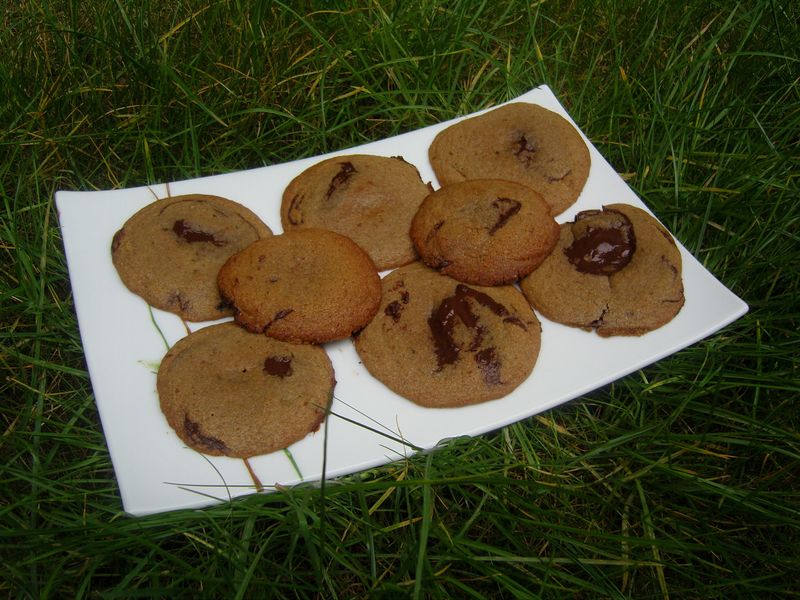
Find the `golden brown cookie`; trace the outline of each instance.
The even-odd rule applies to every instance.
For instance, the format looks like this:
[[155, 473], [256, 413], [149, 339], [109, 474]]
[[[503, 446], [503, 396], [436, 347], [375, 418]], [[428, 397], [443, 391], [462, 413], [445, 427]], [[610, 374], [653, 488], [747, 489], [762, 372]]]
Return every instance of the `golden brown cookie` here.
[[419, 205], [431, 189], [429, 185], [422, 182], [418, 169], [401, 158], [367, 155], [348, 155], [328, 159], [313, 165], [293, 179], [284, 192], [281, 209], [281, 221], [285, 231], [311, 227], [331, 230], [351, 238], [368, 253], [379, 270], [389, 269], [414, 261], [416, 257], [408, 232], [411, 220]]
[[132, 216], [114, 236], [111, 246], [112, 260], [120, 277], [127, 288], [143, 298], [154, 307], [177, 314], [187, 321], [214, 320], [231, 314], [230, 309], [222, 305], [216, 282], [217, 271], [229, 257], [259, 238], [272, 236], [272, 232], [252, 211], [233, 201], [216, 196], [192, 194], [161, 199], [146, 206]]
[[519, 102], [505, 105], [486, 113], [460, 121], [439, 132], [429, 149], [430, 162], [442, 187], [464, 180], [489, 178], [510, 180], [526, 185], [540, 193], [548, 203], [554, 216], [564, 211], [577, 200], [588, 177], [591, 161], [588, 148], [580, 134], [568, 121], [556, 113], [535, 104]]
[[253, 332], [261, 332], [281, 340], [294, 342], [321, 343], [347, 337], [368, 323], [377, 310], [380, 299], [380, 278], [369, 256], [352, 240], [337, 233], [321, 229], [300, 229], [257, 241], [230, 258], [219, 271], [218, 282], [221, 295], [233, 308], [235, 320]]
[[290, 344], [247, 331], [233, 323], [227, 322], [198, 330], [177, 342], [162, 359], [157, 378], [157, 387], [161, 409], [169, 424], [187, 445], [205, 454], [245, 458], [269, 453], [285, 448], [319, 428], [332, 397], [335, 384], [333, 368], [325, 350], [319, 346]]
[[575, 221], [561, 225], [560, 239], [551, 255], [519, 285], [533, 306], [549, 319], [571, 326], [596, 330], [600, 336], [640, 335], [665, 325], [680, 311], [684, 301], [680, 253], [670, 233], [644, 210], [625, 204], [611, 204], [600, 210], [584, 211], [578, 214]]
[[421, 258], [429, 266], [462, 282], [479, 285], [495, 285], [510, 284], [529, 273], [544, 260], [554, 247], [559, 235], [559, 226], [550, 214], [549, 207], [539, 194], [526, 186], [508, 181], [478, 179], [451, 184], [432, 193], [424, 200], [412, 222], [410, 235]]
[[462, 406], [499, 398], [508, 394], [530, 375], [538, 356], [541, 336], [540, 323], [523, 295], [513, 286], [480, 287], [464, 284], [416, 262], [393, 271], [382, 280], [383, 298], [377, 316], [355, 338], [356, 350], [368, 371], [393, 391], [423, 406], [441, 408]]

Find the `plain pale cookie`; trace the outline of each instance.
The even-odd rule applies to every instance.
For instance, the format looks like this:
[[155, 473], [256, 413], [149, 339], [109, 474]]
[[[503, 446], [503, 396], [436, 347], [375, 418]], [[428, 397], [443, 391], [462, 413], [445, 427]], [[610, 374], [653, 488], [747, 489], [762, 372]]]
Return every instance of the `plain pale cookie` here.
[[347, 155], [328, 159], [311, 166], [292, 180], [284, 192], [281, 209], [281, 221], [285, 231], [311, 227], [331, 230], [351, 238], [368, 253], [379, 270], [389, 269], [414, 261], [417, 257], [408, 234], [412, 217], [431, 188], [421, 180], [418, 169], [401, 158], [366, 155]]
[[549, 207], [539, 194], [526, 186], [502, 180], [472, 180], [449, 185], [434, 192], [424, 200], [412, 222], [410, 235], [421, 258], [429, 266], [462, 282], [479, 285], [496, 285], [509, 284], [528, 274], [542, 262], [552, 250], [559, 236], [559, 226], [550, 214]]
[[203, 328], [178, 341], [162, 359], [157, 378], [157, 387], [161, 409], [169, 424], [186, 444], [202, 453], [243, 458], [270, 453], [285, 448], [319, 428], [332, 397], [335, 384], [333, 368], [325, 350], [319, 346], [291, 344], [249, 332], [229, 322]]
[[111, 247], [112, 260], [121, 279], [128, 289], [143, 298], [154, 307], [177, 314], [187, 321], [213, 320], [231, 315], [230, 309], [222, 305], [216, 282], [217, 272], [228, 258], [257, 239], [271, 236], [272, 232], [252, 211], [233, 201], [215, 196], [192, 194], [161, 199], [146, 206], [133, 215], [114, 236]]
[[520, 283], [523, 292], [534, 307], [551, 320], [575, 327], [596, 330], [600, 336], [640, 335], [663, 326], [679, 312], [684, 303], [681, 255], [672, 237], [647, 211], [625, 204], [612, 204], [597, 210], [582, 211], [574, 222], [562, 224], [560, 239], [551, 255], [535, 270]]
[[530, 375], [538, 356], [541, 339], [540, 323], [523, 295], [513, 286], [480, 287], [463, 284], [417, 262], [394, 270], [382, 280], [383, 298], [377, 316], [355, 338], [356, 350], [368, 371], [393, 391], [423, 406], [440, 408], [455, 407], [491, 400], [507, 395]]
[[588, 177], [591, 161], [588, 148], [580, 134], [571, 123], [556, 113], [535, 104], [518, 102], [509, 104], [478, 116], [468, 118], [448, 127], [437, 135], [429, 149], [430, 162], [442, 187], [464, 180], [489, 178], [510, 180], [526, 185], [541, 194], [551, 207], [551, 212], [554, 216], [564, 211], [577, 200]]
[[330, 231], [319, 229], [301, 229], [257, 241], [230, 258], [220, 270], [218, 280], [221, 296], [233, 307], [235, 320], [251, 331], [264, 333], [281, 340], [295, 342], [322, 343], [347, 337], [368, 323], [377, 310], [380, 299], [380, 278], [369, 256], [351, 239]]

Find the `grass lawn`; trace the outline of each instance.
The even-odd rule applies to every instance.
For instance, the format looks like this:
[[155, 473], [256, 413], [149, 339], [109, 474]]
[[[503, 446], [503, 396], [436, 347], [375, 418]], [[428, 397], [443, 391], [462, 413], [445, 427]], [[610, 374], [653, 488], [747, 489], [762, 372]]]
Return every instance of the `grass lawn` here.
[[[783, 0], [661, 2], [646, 0], [272, 2], [265, 0], [13, 0], [0, 14], [0, 311], [0, 593], [9, 598], [254, 597], [331, 598], [382, 597], [455, 598], [758, 598], [799, 596], [800, 548], [800, 344], [800, 5]], [[354, 476], [321, 490], [302, 487], [200, 510], [130, 518], [122, 507], [85, 364], [53, 198], [56, 190], [120, 188], [227, 172], [293, 160], [409, 131], [507, 100], [540, 84], [548, 84], [589, 138], [670, 230], [714, 275], [750, 305], [750, 313], [718, 334], [584, 397], [496, 432]]]

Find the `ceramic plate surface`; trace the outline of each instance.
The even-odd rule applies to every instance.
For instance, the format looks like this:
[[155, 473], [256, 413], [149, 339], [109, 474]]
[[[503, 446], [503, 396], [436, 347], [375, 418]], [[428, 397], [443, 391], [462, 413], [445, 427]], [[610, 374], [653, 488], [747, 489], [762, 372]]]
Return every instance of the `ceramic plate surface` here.
[[[423, 179], [438, 187], [426, 153], [435, 135], [455, 120], [398, 136], [321, 156], [240, 172], [137, 188], [91, 192], [59, 191], [56, 198], [80, 330], [91, 381], [125, 510], [134, 515], [205, 506], [255, 492], [254, 479], [243, 460], [205, 456], [185, 446], [170, 428], [160, 410], [155, 387], [158, 364], [169, 346], [188, 333], [183, 321], [175, 315], [153, 309], [123, 286], [111, 261], [110, 248], [113, 235], [133, 213], [157, 198], [188, 193], [216, 194], [243, 203], [261, 217], [276, 234], [282, 231], [279, 212], [282, 192], [293, 177], [321, 159], [339, 154], [360, 153], [403, 157], [418, 168]], [[428, 449], [451, 437], [479, 435], [555, 407], [654, 362], [714, 333], [747, 312], [747, 305], [727, 289], [679, 244], [682, 255], [686, 303], [675, 319], [662, 328], [640, 337], [601, 338], [595, 334], [563, 326], [542, 318], [542, 350], [531, 376], [508, 397], [458, 409], [425, 409], [399, 397], [373, 378], [361, 365], [350, 339], [325, 345], [336, 373], [335, 395], [327, 425], [284, 451], [249, 459], [253, 473], [268, 492], [278, 486], [321, 480], [327, 428], [327, 479], [395, 461], [420, 449]], [[578, 211], [620, 202], [647, 208], [588, 141], [592, 163], [589, 178], [577, 203], [556, 219], [560, 222], [571, 220]], [[540, 104], [571, 120], [549, 88], [539, 87], [513, 100]], [[208, 324], [190, 324], [192, 331]]]

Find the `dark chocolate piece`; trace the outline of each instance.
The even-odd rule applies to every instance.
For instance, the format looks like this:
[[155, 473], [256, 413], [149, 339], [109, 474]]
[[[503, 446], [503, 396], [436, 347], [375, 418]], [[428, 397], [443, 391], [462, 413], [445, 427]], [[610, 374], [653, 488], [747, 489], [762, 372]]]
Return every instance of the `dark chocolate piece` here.
[[292, 375], [292, 358], [289, 356], [270, 356], [265, 359], [263, 369], [267, 374], [283, 378]]
[[501, 304], [496, 302], [490, 296], [460, 283], [456, 288], [455, 294], [444, 299], [428, 318], [428, 322], [433, 338], [439, 369], [458, 360], [461, 348], [456, 344], [453, 338], [453, 329], [456, 317], [468, 328], [473, 330], [474, 336], [468, 347], [468, 351], [475, 351], [482, 344], [484, 329], [478, 325], [478, 318], [472, 311], [466, 298], [471, 298], [497, 315], [503, 317], [509, 316], [508, 310]]
[[494, 347], [489, 347], [480, 351], [475, 354], [475, 360], [481, 370], [485, 382], [490, 385], [497, 385], [501, 383], [500, 374], [500, 363]]
[[516, 158], [525, 163], [526, 166], [529, 166], [533, 159], [533, 155], [536, 151], [536, 147], [534, 143], [528, 140], [523, 133], [519, 133], [519, 138], [515, 140], [516, 149], [513, 151]]
[[522, 205], [519, 201], [509, 198], [502, 197], [492, 201], [492, 206], [498, 210], [499, 214], [496, 222], [489, 230], [489, 234], [493, 235], [501, 228], [515, 215], [520, 211]]
[[223, 246], [228, 243], [224, 240], [220, 240], [212, 234], [201, 230], [197, 228], [192, 224], [182, 219], [174, 221], [172, 229], [177, 236], [189, 243], [194, 243], [199, 242], [206, 243], [210, 243], [216, 246]]
[[610, 209], [584, 211], [577, 214], [573, 231], [577, 230], [573, 243], [563, 250], [569, 261], [579, 272], [600, 275], [610, 275], [623, 269], [632, 259], [636, 245], [632, 224], [624, 214]]
[[272, 319], [263, 327], [262, 333], [266, 333], [269, 328], [277, 321], [284, 318], [295, 310], [290, 308], [288, 309], [283, 309], [277, 312]]
[[227, 450], [227, 445], [221, 440], [215, 437], [207, 435], [202, 431], [198, 423], [190, 419], [187, 412], [185, 415], [183, 426], [187, 436], [196, 444], [209, 450], [213, 450], [223, 453]]
[[293, 196], [287, 213], [289, 222], [293, 225], [298, 225], [303, 223], [304, 219], [303, 214], [300, 208], [302, 201], [302, 197], [298, 194]]
[[340, 187], [351, 177], [353, 173], [357, 172], [355, 168], [351, 162], [342, 162], [340, 171], [332, 179], [326, 194], [326, 199], [330, 198], [333, 193]]

